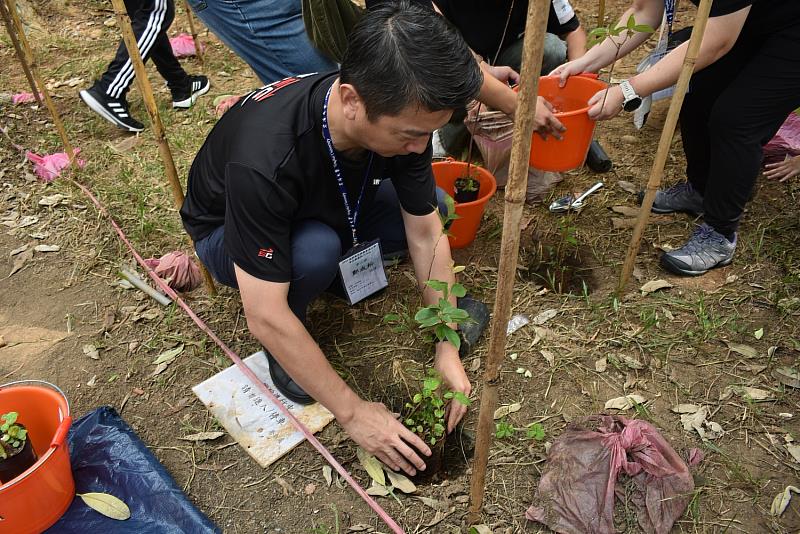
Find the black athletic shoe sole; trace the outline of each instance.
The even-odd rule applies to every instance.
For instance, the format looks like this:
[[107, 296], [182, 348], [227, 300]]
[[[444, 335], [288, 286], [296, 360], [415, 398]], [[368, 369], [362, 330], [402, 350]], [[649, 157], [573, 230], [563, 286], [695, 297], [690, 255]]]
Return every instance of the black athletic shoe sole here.
[[[274, 384], [281, 394], [293, 402], [304, 405], [312, 404], [316, 402], [312, 397], [303, 391], [298, 384], [296, 384], [280, 365], [274, 357], [265, 349], [264, 351], [267, 357], [269, 364], [269, 372]], [[288, 386], [291, 383], [297, 391], [290, 390]]]
[[670, 256], [666, 254], [662, 254], [660, 261], [661, 266], [670, 273], [683, 276], [700, 276], [710, 271], [710, 270], [726, 266], [731, 264], [733, 260], [733, 257], [723, 262], [719, 263], [710, 269], [698, 271], [695, 271], [684, 268], [681, 263], [679, 263]]
[[138, 127], [124, 123], [107, 110], [105, 108], [101, 102], [94, 98], [88, 90], [81, 90], [79, 93], [80, 98], [96, 113], [113, 124], [127, 131], [137, 133], [143, 131], [144, 127]]

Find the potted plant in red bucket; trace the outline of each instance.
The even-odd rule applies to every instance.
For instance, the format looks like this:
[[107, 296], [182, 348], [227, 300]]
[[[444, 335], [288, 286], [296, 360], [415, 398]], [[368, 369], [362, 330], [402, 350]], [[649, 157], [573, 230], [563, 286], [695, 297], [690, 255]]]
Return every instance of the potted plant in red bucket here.
[[470, 399], [460, 392], [454, 392], [444, 388], [442, 379], [434, 369], [429, 369], [423, 381], [421, 390], [414, 395], [410, 403], [406, 403], [403, 418], [404, 424], [428, 444], [432, 452], [431, 456], [427, 457], [417, 451], [419, 456], [425, 460], [426, 469], [417, 473], [412, 479], [416, 482], [428, 482], [444, 468], [444, 457], [446, 437], [446, 412], [447, 404], [451, 402], [458, 402], [467, 406], [470, 404]]
[[456, 179], [454, 185], [455, 189], [454, 200], [457, 203], [463, 203], [475, 201], [478, 197], [480, 189], [480, 182], [475, 176], [465, 176]]
[[21, 474], [35, 463], [38, 458], [28, 438], [28, 433], [24, 425], [17, 422], [18, 412], [10, 412], [0, 416], [0, 483], [9, 482]]
[[[487, 170], [482, 167], [449, 159], [433, 163], [432, 168], [437, 185], [455, 200], [454, 214], [455, 218], [448, 230], [448, 237], [451, 248], [463, 248], [469, 246], [474, 240], [486, 206], [488, 202], [497, 189], [497, 185], [493, 175]], [[457, 182], [464, 183], [464, 190], [468, 187], [465, 181], [472, 181], [475, 186], [475, 199], [470, 201], [459, 200], [459, 189]]]

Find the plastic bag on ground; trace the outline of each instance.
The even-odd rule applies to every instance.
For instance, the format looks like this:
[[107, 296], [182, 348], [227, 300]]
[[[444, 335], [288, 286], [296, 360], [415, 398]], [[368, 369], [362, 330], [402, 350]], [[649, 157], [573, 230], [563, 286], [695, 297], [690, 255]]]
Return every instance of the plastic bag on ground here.
[[[175, 57], [179, 58], [195, 56], [197, 51], [193, 37], [185, 33], [182, 33], [177, 36], [169, 39], [172, 50]], [[205, 49], [201, 42], [201, 51]]]
[[486, 169], [494, 175], [498, 186], [502, 187], [506, 184], [508, 177], [508, 169], [512, 143], [514, 125], [511, 119], [503, 112], [488, 110], [485, 106], [472, 103], [464, 122], [482, 156]]
[[[26, 158], [34, 164], [34, 173], [44, 182], [49, 183], [61, 175], [61, 171], [69, 165], [69, 157], [66, 152], [61, 152], [42, 156], [26, 150]], [[74, 161], [81, 168], [85, 166], [85, 161], [77, 158], [77, 156], [80, 152], [80, 148], [74, 148], [73, 152], [75, 156]]]
[[154, 455], [112, 407], [98, 408], [74, 422], [68, 437], [72, 467], [77, 493], [100, 492], [111, 494], [125, 502], [131, 511], [131, 518], [122, 522], [102, 515], [90, 508], [79, 498], [74, 499], [66, 513], [45, 534], [76, 534], [99, 533], [130, 534], [215, 534], [221, 532], [204, 514], [197, 510]]
[[[526, 518], [546, 525], [557, 533], [614, 533], [614, 504], [616, 492], [623, 487], [618, 487], [617, 478], [619, 474], [628, 474], [633, 488], [632, 503], [636, 510], [638, 524], [645, 533], [668, 534], [675, 521], [681, 517], [692, 496], [694, 484], [689, 468], [655, 427], [646, 421], [634, 420], [619, 416], [591, 416], [568, 426], [565, 432], [556, 439], [549, 452], [547, 465], [539, 483], [532, 506], [526, 512]], [[695, 463], [702, 459], [702, 454], [692, 453], [691, 457]]]
[[527, 187], [526, 194], [526, 203], [534, 203], [540, 201], [545, 200], [554, 186], [562, 180], [564, 176], [560, 173], [540, 170], [529, 166], [528, 173]]
[[776, 134], [763, 148], [764, 159], [763, 164], [782, 162], [786, 156], [793, 157], [800, 155], [800, 116], [796, 111], [789, 114], [786, 120]]
[[191, 291], [200, 286], [202, 282], [202, 276], [199, 268], [186, 253], [175, 251], [166, 254], [159, 259], [151, 258], [144, 260], [147, 265], [172, 288], [177, 291], [186, 292]]

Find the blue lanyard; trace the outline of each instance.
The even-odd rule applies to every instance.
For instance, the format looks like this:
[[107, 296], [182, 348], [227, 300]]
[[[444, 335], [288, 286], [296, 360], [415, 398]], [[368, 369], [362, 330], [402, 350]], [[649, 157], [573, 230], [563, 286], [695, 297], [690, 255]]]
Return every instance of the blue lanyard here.
[[666, 16], [668, 27], [668, 35], [672, 35], [672, 31], [675, 11], [676, 0], [665, 0], [665, 8]]
[[358, 199], [354, 209], [351, 208], [343, 178], [338, 162], [329, 129], [327, 116], [328, 112], [328, 104], [332, 89], [332, 84], [326, 94], [323, 107], [322, 120], [322, 133], [327, 147], [338, 186], [343, 199], [348, 222], [351, 229], [353, 240], [353, 246], [358, 245], [357, 232], [356, 227], [361, 203], [370, 173], [373, 160], [374, 153], [370, 151], [370, 156]]

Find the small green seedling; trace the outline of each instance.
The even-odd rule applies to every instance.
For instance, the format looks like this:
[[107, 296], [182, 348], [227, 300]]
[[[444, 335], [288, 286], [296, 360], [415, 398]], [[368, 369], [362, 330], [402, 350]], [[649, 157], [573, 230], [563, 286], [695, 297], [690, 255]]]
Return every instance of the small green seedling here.
[[545, 436], [545, 432], [543, 426], [539, 423], [532, 423], [527, 425], [526, 434], [527, 439], [532, 439], [538, 441], [544, 440]]
[[420, 328], [430, 339], [438, 342], [449, 341], [459, 350], [461, 341], [457, 331], [449, 324], [462, 324], [471, 319], [468, 312], [453, 305], [449, 300], [449, 296], [462, 297], [466, 294], [465, 286], [455, 282], [451, 287], [448, 283], [438, 280], [427, 280], [426, 285], [442, 294], [437, 303], [426, 307], [420, 308], [414, 318]]
[[454, 401], [466, 406], [471, 404], [470, 400], [464, 393], [451, 391], [443, 387], [442, 377], [433, 369], [429, 369], [423, 381], [421, 391], [414, 395], [411, 403], [406, 403], [407, 412], [403, 422], [405, 426], [414, 432], [430, 445], [434, 445], [444, 437], [446, 429], [445, 415], [447, 402]]
[[504, 420], [500, 420], [496, 425], [496, 429], [495, 434], [496, 438], [501, 439], [512, 438], [517, 430], [512, 424]]
[[18, 412], [10, 412], [0, 416], [0, 459], [5, 459], [17, 453], [25, 444], [27, 437], [27, 430], [21, 426], [16, 424], [18, 416]]

